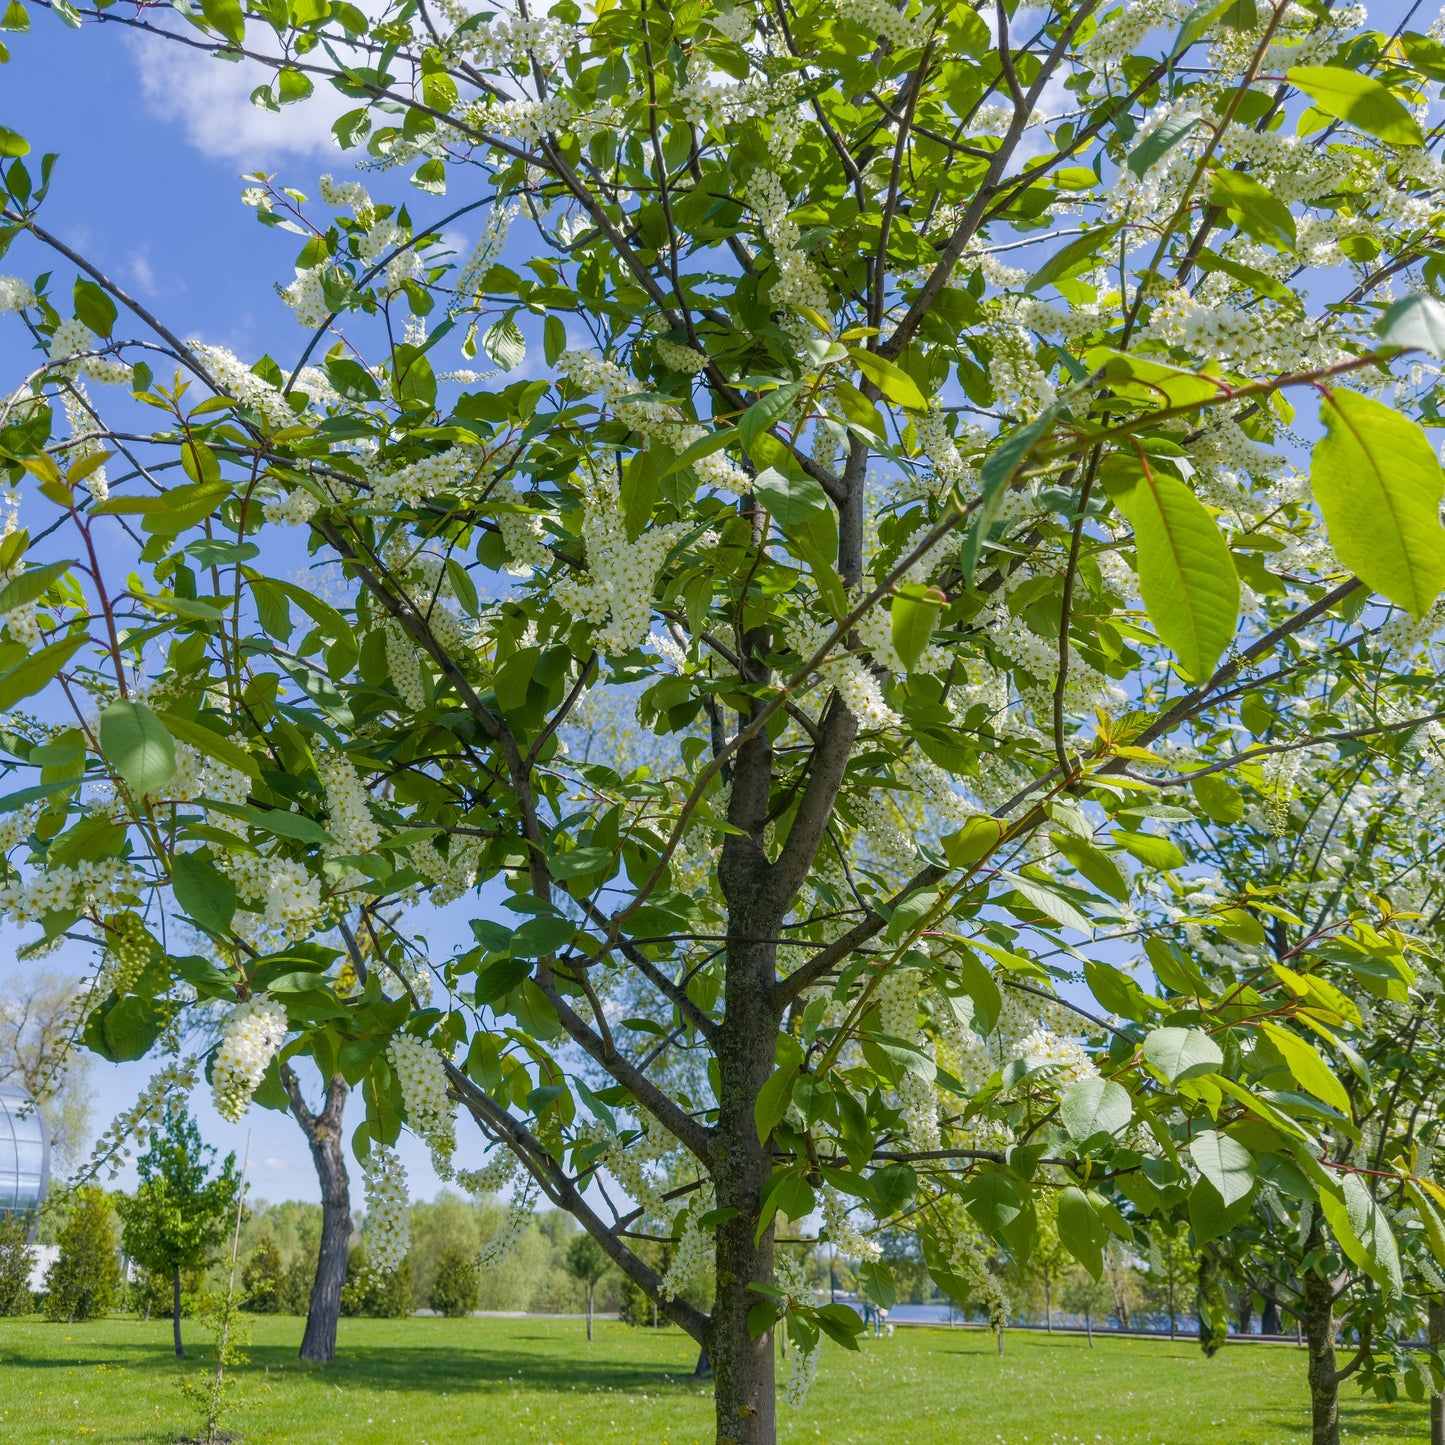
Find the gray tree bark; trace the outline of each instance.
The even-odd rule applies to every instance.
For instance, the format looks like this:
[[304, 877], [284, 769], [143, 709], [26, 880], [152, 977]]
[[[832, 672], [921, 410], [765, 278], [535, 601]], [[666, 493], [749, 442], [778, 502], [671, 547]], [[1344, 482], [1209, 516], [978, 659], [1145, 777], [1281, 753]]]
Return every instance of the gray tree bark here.
[[306, 1136], [321, 1187], [322, 1201], [322, 1232], [316, 1272], [310, 1296], [307, 1323], [298, 1357], [320, 1363], [334, 1362], [342, 1288], [345, 1282], [351, 1230], [350, 1196], [341, 1126], [349, 1086], [339, 1073], [328, 1082], [323, 1108], [316, 1114], [307, 1107], [295, 1073], [285, 1065], [281, 1074], [293, 1113]]

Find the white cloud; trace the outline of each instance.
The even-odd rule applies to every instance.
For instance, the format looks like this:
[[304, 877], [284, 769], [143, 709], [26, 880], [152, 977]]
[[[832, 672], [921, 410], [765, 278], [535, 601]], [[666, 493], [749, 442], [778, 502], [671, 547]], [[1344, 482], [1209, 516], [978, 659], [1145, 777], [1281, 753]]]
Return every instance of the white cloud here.
[[276, 1157], [266, 1157], [263, 1162], [263, 1167], [268, 1170], [274, 1172], [284, 1172], [288, 1170], [289, 1166], [286, 1161]]
[[285, 157], [334, 155], [338, 152], [330, 128], [333, 120], [355, 105], [322, 82], [308, 100], [286, 106], [280, 113], [263, 110], [250, 103], [251, 91], [272, 79], [274, 72], [252, 61], [229, 62], [172, 41], [144, 35], [133, 38], [132, 52], [144, 98], [153, 115], [181, 126], [189, 143], [213, 159], [235, 162], [245, 171], [264, 169]]

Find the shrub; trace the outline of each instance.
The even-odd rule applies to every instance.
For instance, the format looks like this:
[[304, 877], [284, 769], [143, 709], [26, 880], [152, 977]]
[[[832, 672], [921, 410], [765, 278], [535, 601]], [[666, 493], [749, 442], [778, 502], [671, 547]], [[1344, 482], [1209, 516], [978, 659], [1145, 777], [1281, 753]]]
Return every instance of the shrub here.
[[479, 1296], [479, 1284], [475, 1256], [459, 1246], [450, 1245], [444, 1248], [438, 1260], [437, 1272], [429, 1294], [429, 1303], [431, 1308], [446, 1316], [464, 1316], [476, 1309]]
[[397, 1269], [389, 1274], [379, 1274], [369, 1269], [364, 1245], [356, 1245], [348, 1256], [347, 1277], [342, 1293], [342, 1311], [343, 1315], [388, 1318], [397, 1318], [409, 1315], [414, 1307], [411, 1260], [408, 1256]]
[[268, 1233], [262, 1236], [243, 1266], [242, 1277], [244, 1308], [251, 1312], [271, 1314], [282, 1312], [284, 1304], [286, 1273], [283, 1259], [275, 1238]]
[[122, 1283], [115, 1234], [115, 1215], [110, 1201], [104, 1191], [94, 1185], [77, 1190], [59, 1237], [60, 1254], [47, 1275], [47, 1314], [50, 1319], [69, 1323], [104, 1317], [117, 1301]]

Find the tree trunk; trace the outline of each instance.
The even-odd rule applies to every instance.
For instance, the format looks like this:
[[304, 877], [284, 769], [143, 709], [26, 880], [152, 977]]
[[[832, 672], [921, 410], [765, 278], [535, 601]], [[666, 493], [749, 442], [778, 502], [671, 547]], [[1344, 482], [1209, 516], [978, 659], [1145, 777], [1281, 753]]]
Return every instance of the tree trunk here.
[[587, 1341], [592, 1344], [594, 1338], [593, 1325], [593, 1310], [595, 1285], [589, 1284], [587, 1292], [587, 1306], [586, 1315]]
[[181, 1273], [179, 1263], [173, 1266], [173, 1325], [174, 1347], [175, 1353], [178, 1358], [184, 1357], [181, 1329], [181, 1313], [182, 1309], [181, 1294]]
[[334, 1362], [342, 1287], [345, 1281], [351, 1231], [349, 1183], [341, 1131], [342, 1115], [350, 1087], [339, 1073], [328, 1082], [323, 1110], [318, 1115], [307, 1108], [294, 1072], [286, 1065], [281, 1072], [293, 1113], [306, 1136], [321, 1187], [323, 1218], [317, 1269], [310, 1296], [306, 1328], [299, 1353], [300, 1358], [322, 1363]]
[[1278, 1302], [1271, 1298], [1266, 1298], [1261, 1317], [1261, 1333], [1265, 1335], [1278, 1335], [1282, 1333], [1282, 1323], [1280, 1306]]
[[1089, 1347], [1092, 1350], [1094, 1346], [1092, 1331], [1091, 1311], [1085, 1310], [1086, 1326], [1086, 1331]]
[[1253, 1291], [1247, 1284], [1240, 1289], [1237, 1312], [1239, 1334], [1246, 1336], [1252, 1334], [1253, 1311]]
[[1048, 1333], [1052, 1333], [1051, 1283], [1049, 1278], [1046, 1274], [1044, 1282], [1046, 1305], [1046, 1329]]
[[1338, 1384], [1335, 1356], [1335, 1327], [1333, 1290], [1329, 1282], [1310, 1271], [1305, 1276], [1301, 1311], [1308, 1350], [1308, 1376], [1311, 1399], [1312, 1423], [1311, 1445], [1339, 1445]]
[[[775, 966], [772, 946], [737, 941], [729, 948], [726, 1013], [717, 1048], [722, 1088], [712, 1171], [718, 1208], [737, 1211], [717, 1229], [716, 1295], [709, 1348], [715, 1379], [716, 1445], [773, 1445], [776, 1436], [774, 1343], [771, 1329], [752, 1339], [747, 1323], [750, 1310], [763, 1298], [749, 1288], [754, 1283], [772, 1283], [774, 1267], [774, 1228], [770, 1225], [755, 1244], [761, 1193], [772, 1169], [768, 1150], [759, 1140], [753, 1103], [773, 1069], [777, 1023], [768, 1001]], [[777, 934], [772, 922], [736, 931], [772, 939]]]
[[[1428, 1301], [1427, 1340], [1432, 1350], [1439, 1351], [1445, 1342], [1445, 1297], [1431, 1296]], [[1430, 1445], [1445, 1445], [1445, 1396], [1432, 1392], [1429, 1405]]]

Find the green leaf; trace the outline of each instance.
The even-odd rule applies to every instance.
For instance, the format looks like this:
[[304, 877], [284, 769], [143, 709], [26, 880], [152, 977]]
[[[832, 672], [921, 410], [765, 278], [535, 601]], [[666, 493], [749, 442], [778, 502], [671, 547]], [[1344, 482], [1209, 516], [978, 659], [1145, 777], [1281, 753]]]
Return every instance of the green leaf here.
[[103, 1015], [102, 1030], [107, 1057], [113, 1062], [126, 1062], [142, 1058], [159, 1037], [161, 1022], [154, 1001], [143, 997], [132, 996], [121, 999]]
[[1240, 586], [1227, 544], [1209, 513], [1182, 481], [1133, 461], [1115, 457], [1103, 478], [1113, 500], [1134, 528], [1140, 593], [1149, 617], [1162, 641], [1175, 653], [1188, 677], [1199, 682], [1209, 677], [1234, 636], [1239, 612]]
[[244, 821], [261, 831], [315, 845], [326, 846], [334, 842], [327, 830], [312, 817], [283, 808], [266, 809], [246, 804], [235, 804], [207, 798], [204, 803], [209, 810], [221, 812]]
[[95, 282], [79, 276], [75, 281], [73, 294], [76, 317], [100, 338], [110, 338], [118, 316], [117, 308], [113, 298]]
[[1370, 1194], [1369, 1189], [1358, 1174], [1345, 1174], [1341, 1182], [1341, 1191], [1339, 1197], [1331, 1189], [1320, 1189], [1319, 1202], [1326, 1219], [1345, 1254], [1379, 1284], [1389, 1297], [1402, 1293], [1402, 1277], [1397, 1245], [1383, 1211]]
[[1125, 164], [1139, 179], [1171, 149], [1189, 136], [1202, 122], [1202, 115], [1196, 111], [1187, 111], [1166, 117], [1153, 131], [1128, 154]]
[[1381, 402], [1355, 392], [1336, 389], [1321, 400], [1321, 418], [1328, 430], [1312, 451], [1311, 484], [1336, 554], [1368, 587], [1421, 618], [1445, 586], [1445, 531], [1438, 517], [1445, 478], [1435, 451], [1419, 426]]
[[18, 133], [0, 125], [0, 158], [17, 158], [28, 154], [31, 148], [29, 142]]
[[1445, 360], [1445, 305], [1429, 294], [1417, 293], [1402, 298], [1386, 308], [1376, 326], [1376, 333], [1387, 347], [1424, 351]]
[[225, 935], [229, 933], [237, 905], [237, 894], [234, 884], [201, 852], [176, 853], [172, 866], [172, 884], [176, 901], [191, 920], [211, 933]]
[[162, 711], [157, 714], [171, 735], [203, 754], [254, 779], [260, 779], [260, 769], [254, 757], [246, 750], [227, 737], [196, 721], [180, 717], [173, 713]]
[[985, 459], [980, 470], [980, 494], [976, 517], [965, 538], [962, 550], [962, 567], [965, 583], [970, 586], [987, 536], [996, 518], [1004, 497], [1015, 476], [1030, 460], [1034, 451], [1050, 433], [1055, 417], [1054, 408], [1049, 408], [1038, 417], [1010, 433], [999, 442]]
[[1416, 121], [1404, 104], [1380, 81], [1353, 69], [1331, 66], [1316, 67], [1292, 67], [1285, 72], [1288, 81], [1309, 97], [1319, 109], [1387, 143], [1411, 147], [1422, 147], [1425, 140]]
[[1178, 868], [1185, 863], [1184, 855], [1173, 841], [1160, 835], [1116, 829], [1112, 835], [1112, 840], [1146, 866], [1162, 870]]
[[1240, 821], [1244, 814], [1244, 800], [1240, 793], [1220, 776], [1209, 775], [1193, 779], [1190, 788], [1201, 809], [1212, 821], [1225, 825], [1231, 825]]
[[745, 449], [750, 452], [759, 436], [768, 431], [791, 410], [794, 402], [805, 386], [804, 381], [794, 381], [766, 392], [742, 414], [737, 423], [737, 434]]
[[905, 1209], [917, 1193], [917, 1174], [909, 1164], [899, 1162], [889, 1164], [873, 1172], [869, 1178], [877, 1204], [875, 1213], [881, 1221]]
[[281, 68], [278, 78], [279, 100], [282, 105], [301, 101], [310, 97], [314, 90], [314, 85], [305, 73], [290, 67]]
[[762, 1085], [754, 1104], [755, 1122], [760, 1142], [765, 1144], [785, 1115], [791, 1099], [792, 1089], [799, 1072], [795, 1063], [774, 1072]]
[[88, 639], [82, 634], [68, 637], [49, 645], [30, 655], [4, 673], [0, 673], [0, 711], [11, 708], [19, 701], [40, 691], [54, 679], [65, 664]]
[[897, 1300], [897, 1289], [891, 1268], [885, 1261], [862, 1261], [856, 1271], [856, 1276], [863, 1291], [871, 1300], [885, 1309], [891, 1309]]
[[99, 730], [100, 749], [106, 760], [120, 775], [137, 798], [159, 789], [175, 775], [177, 765], [173, 740], [157, 714], [145, 704], [118, 697], [101, 714]]
[[1133, 1116], [1132, 1102], [1126, 1089], [1119, 1083], [1091, 1077], [1073, 1085], [1063, 1094], [1060, 1104], [1060, 1117], [1070, 1137], [1081, 1147], [1101, 1135], [1115, 1136], [1128, 1126]]
[[511, 370], [522, 364], [526, 356], [526, 342], [514, 318], [514, 314], [509, 312], [487, 329], [482, 338], [482, 347], [486, 354], [503, 370]]
[[1190, 1079], [1215, 1072], [1224, 1064], [1223, 1054], [1211, 1038], [1201, 1030], [1176, 1027], [1154, 1029], [1145, 1039], [1142, 1047], [1143, 1059], [1171, 1085]]
[[1156, 1011], [1156, 1007], [1135, 980], [1113, 965], [1098, 959], [1086, 959], [1084, 965], [1086, 981], [1092, 994], [1109, 1012], [1131, 1020], [1142, 1021]]
[[1083, 877], [1109, 896], [1121, 901], [1129, 897], [1128, 881], [1113, 859], [1084, 839], [1072, 834], [1055, 832], [1050, 834], [1051, 842]]
[[233, 44], [240, 45], [245, 41], [245, 20], [239, 0], [200, 0], [201, 10], [208, 23]]
[[1057, 1206], [1057, 1228], [1060, 1241], [1068, 1251], [1088, 1272], [1096, 1282], [1101, 1278], [1103, 1267], [1103, 1246], [1106, 1238], [1104, 1227], [1086, 1194], [1076, 1186], [1068, 1185], [1060, 1193]]
[[1001, 875], [1020, 893], [1030, 906], [1062, 926], [1072, 928], [1086, 935], [1092, 934], [1092, 924], [1070, 902], [1055, 892], [1012, 872], [1001, 870]]
[[908, 672], [913, 672], [928, 646], [937, 619], [948, 598], [939, 589], [918, 584], [906, 584], [900, 587], [891, 604], [890, 620], [893, 645]]
[[1214, 1130], [1205, 1130], [1193, 1138], [1188, 1145], [1190, 1154], [1203, 1175], [1215, 1188], [1227, 1207], [1248, 1196], [1254, 1186], [1256, 1175], [1255, 1161], [1248, 1149], [1231, 1137]]
[[902, 369], [874, 353], [857, 346], [848, 348], [848, 353], [864, 375], [876, 385], [884, 397], [895, 404], [914, 411], [928, 411], [928, 400], [912, 377]]
[[561, 355], [566, 349], [567, 338], [565, 324], [559, 316], [549, 314], [545, 319], [543, 333], [543, 351], [547, 365], [554, 366]]
[[1122, 229], [1122, 223], [1115, 222], [1090, 229], [1052, 254], [1036, 272], [1025, 283], [1024, 290], [1031, 293], [1083, 270], [1094, 260], [1100, 250], [1111, 242]]
[[1284, 1058], [1289, 1071], [1302, 1088], [1315, 1097], [1335, 1108], [1348, 1119], [1352, 1113], [1348, 1095], [1335, 1075], [1312, 1044], [1280, 1025], [1266, 1020], [1259, 1025], [1266, 1036]]
[[25, 571], [12, 578], [0, 588], [0, 615], [31, 602], [40, 597], [56, 579], [64, 575], [74, 566], [74, 561], [58, 561], [32, 567], [27, 567]]
[[1231, 219], [1252, 238], [1277, 250], [1293, 251], [1297, 240], [1296, 223], [1287, 206], [1254, 178], [1242, 172], [1224, 169], [1214, 171], [1210, 203], [1227, 211]]

